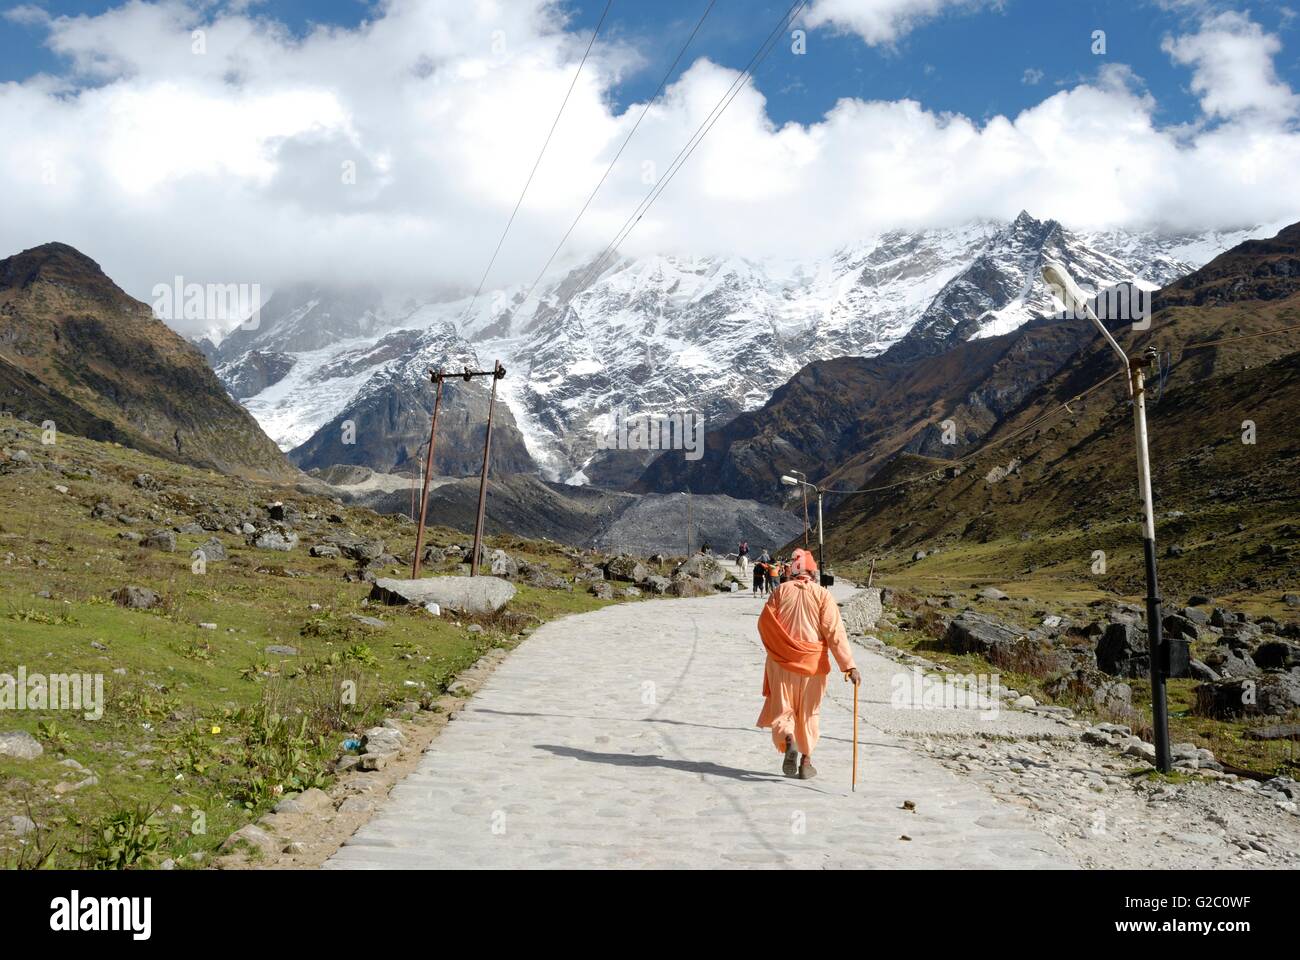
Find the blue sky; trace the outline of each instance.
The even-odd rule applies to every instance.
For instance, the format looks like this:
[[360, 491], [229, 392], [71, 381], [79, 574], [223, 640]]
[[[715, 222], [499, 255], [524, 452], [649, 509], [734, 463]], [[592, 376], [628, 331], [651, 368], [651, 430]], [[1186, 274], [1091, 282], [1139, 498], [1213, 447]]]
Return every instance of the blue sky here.
[[[999, 114], [1013, 115], [1043, 99], [1052, 90], [1094, 75], [1100, 63], [1108, 61], [1131, 65], [1159, 103], [1159, 118], [1166, 123], [1186, 123], [1197, 115], [1197, 99], [1187, 90], [1188, 74], [1159, 49], [1162, 37], [1186, 26], [1189, 10], [1170, 10], [1154, 0], [1003, 0], [1002, 8], [950, 13], [930, 21], [888, 46], [867, 46], [855, 35], [824, 29], [811, 32], [808, 55], [794, 57], [785, 43], [765, 63], [758, 80], [774, 121], [815, 122], [841, 97], [894, 100], [911, 97], [932, 110], [960, 112], [978, 121]], [[614, 0], [606, 30], [607, 36], [629, 40], [646, 56], [645, 67], [614, 92], [618, 103], [649, 96], [708, 0]], [[745, 64], [759, 42], [790, 4], [784, 0], [719, 0], [692, 50], [736, 69]], [[0, 80], [20, 80], [42, 71], [59, 73], [68, 66], [44, 46], [44, 28], [0, 18]], [[270, 0], [251, 7], [256, 14], [280, 21], [299, 34], [317, 23], [353, 27], [373, 14], [374, 4], [357, 0]], [[1272, 0], [1248, 3], [1227, 0], [1213, 7], [1246, 11], [1266, 29], [1280, 35], [1288, 45], [1275, 64], [1281, 77], [1300, 89], [1300, 9]], [[105, 0], [27, 0], [55, 16], [95, 15], [122, 4]], [[591, 30], [604, 7], [604, 0], [572, 0], [563, 4], [574, 30]], [[1107, 31], [1107, 56], [1091, 53], [1091, 35], [1096, 28]], [[0, 10], [22, 5], [0, 0]]]
[[[606, 0], [429, 0], [280, 2], [0, 0], [0, 180], [10, 185], [0, 226], [0, 254], [57, 239], [90, 252], [133, 293], [180, 273], [278, 284], [354, 274], [394, 286], [473, 288], [516, 202]], [[1286, 3], [1231, 0], [812, 0], [804, 56], [785, 38], [620, 248], [629, 255], [721, 255], [808, 261], [885, 233], [1010, 220], [1022, 210], [1082, 230], [1122, 228], [1180, 233], [1265, 227], [1300, 219], [1300, 20]], [[641, 124], [641, 109], [708, 0], [615, 0], [596, 64], [583, 73], [488, 282], [494, 287], [530, 283], [579, 211], [583, 214], [554, 262], [558, 269], [584, 262], [617, 237], [789, 5], [790, 0], [720, 0], [667, 94]], [[1096, 30], [1106, 31], [1106, 55], [1091, 51]], [[205, 48], [191, 48], [195, 26], [204, 28]]]

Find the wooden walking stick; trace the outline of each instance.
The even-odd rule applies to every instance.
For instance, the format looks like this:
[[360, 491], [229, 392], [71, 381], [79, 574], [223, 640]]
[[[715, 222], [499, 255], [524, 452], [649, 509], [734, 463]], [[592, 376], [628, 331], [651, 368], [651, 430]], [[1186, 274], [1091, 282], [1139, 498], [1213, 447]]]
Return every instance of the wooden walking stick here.
[[[856, 792], [856, 784], [858, 760], [858, 700], [859, 684], [854, 683], [853, 688], [853, 749], [852, 772], [851, 791]], [[846, 681], [852, 682], [848, 674], [844, 674]]]

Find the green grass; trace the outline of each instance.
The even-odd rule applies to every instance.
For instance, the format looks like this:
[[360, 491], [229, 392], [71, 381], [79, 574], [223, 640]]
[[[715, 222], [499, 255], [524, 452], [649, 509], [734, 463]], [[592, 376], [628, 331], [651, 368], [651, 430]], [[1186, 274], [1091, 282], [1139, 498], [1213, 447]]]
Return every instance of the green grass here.
[[[177, 553], [147, 550], [116, 535], [127, 528], [113, 519], [91, 519], [90, 510], [100, 499], [146, 521], [136, 531], [185, 523], [209, 503], [234, 511], [280, 499], [306, 512], [343, 514], [346, 522], [328, 527], [384, 540], [392, 554], [409, 556], [415, 541], [410, 522], [164, 462], [124, 448], [63, 436], [56, 447], [42, 449], [37, 428], [7, 419], [0, 426], [20, 429], [2, 442], [26, 449], [38, 462], [70, 466], [72, 475], [42, 471], [0, 474], [0, 672], [102, 674], [107, 708], [98, 721], [67, 711], [0, 711], [0, 731], [25, 730], [43, 742], [45, 753], [32, 761], [0, 757], [0, 865], [143, 866], [201, 851], [208, 858], [225, 837], [273, 805], [282, 793], [326, 782], [342, 741], [391, 713], [402, 700], [429, 701], [490, 648], [513, 646], [539, 622], [607, 605], [578, 588], [572, 593], [523, 587], [503, 613], [478, 618], [432, 617], [420, 609], [363, 607], [370, 585], [343, 581], [351, 561], [309, 558], [310, 536], [291, 554], [255, 550], [231, 534], [178, 535]], [[569, 573], [574, 562], [560, 546], [490, 537], [489, 545]], [[108, 599], [114, 590], [126, 584], [152, 589], [164, 597], [159, 610], [127, 610]], [[213, 535], [222, 539], [231, 558], [198, 575], [191, 570], [190, 551]], [[30, 815], [44, 830], [22, 843], [4, 826], [17, 814]], [[99, 783], [60, 793], [55, 787], [84, 780], [67, 759], [93, 770]], [[426, 543], [467, 543], [465, 534], [434, 527]], [[130, 484], [138, 472], [158, 477], [165, 491], [155, 494]], [[387, 626], [377, 630], [354, 621], [356, 615], [379, 617]], [[269, 645], [293, 645], [297, 657], [265, 653]], [[339, 702], [345, 684], [356, 688], [355, 706]], [[429, 573], [460, 573], [450, 562]], [[387, 575], [409, 575], [400, 565]]]

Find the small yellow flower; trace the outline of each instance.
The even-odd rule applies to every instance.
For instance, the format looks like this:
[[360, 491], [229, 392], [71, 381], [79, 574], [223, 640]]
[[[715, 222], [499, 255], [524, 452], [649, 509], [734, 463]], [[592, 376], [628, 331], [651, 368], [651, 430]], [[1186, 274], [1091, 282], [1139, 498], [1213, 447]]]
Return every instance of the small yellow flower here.
[[216, 735], [221, 734], [221, 727], [218, 725], [213, 725], [211, 728], [211, 734]]

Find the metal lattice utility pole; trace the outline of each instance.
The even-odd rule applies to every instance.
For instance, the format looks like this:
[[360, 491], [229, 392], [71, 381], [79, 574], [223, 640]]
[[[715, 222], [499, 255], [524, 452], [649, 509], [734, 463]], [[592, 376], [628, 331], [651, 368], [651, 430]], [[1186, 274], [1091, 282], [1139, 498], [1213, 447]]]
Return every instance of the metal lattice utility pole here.
[[1147, 587], [1146, 601], [1152, 695], [1152, 709], [1157, 768], [1165, 774], [1172, 770], [1166, 687], [1166, 680], [1170, 673], [1170, 656], [1162, 634], [1161, 601], [1158, 590], [1154, 516], [1145, 399], [1145, 369], [1153, 360], [1153, 348], [1141, 356], [1129, 357], [1089, 305], [1086, 298], [1064, 266], [1048, 261], [1042, 268], [1043, 278], [1067, 307], [1091, 320], [1120, 359], [1128, 376], [1134, 411], [1139, 491], [1144, 511], [1143, 541]]

